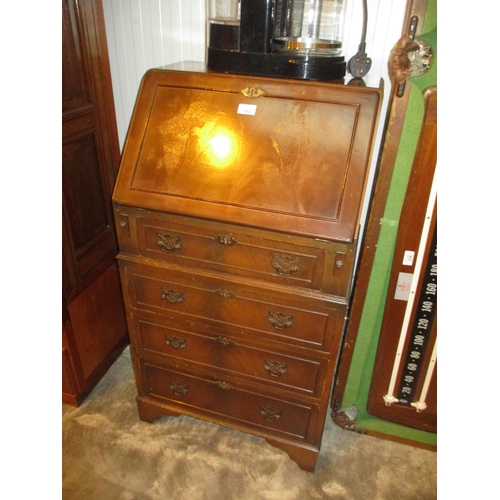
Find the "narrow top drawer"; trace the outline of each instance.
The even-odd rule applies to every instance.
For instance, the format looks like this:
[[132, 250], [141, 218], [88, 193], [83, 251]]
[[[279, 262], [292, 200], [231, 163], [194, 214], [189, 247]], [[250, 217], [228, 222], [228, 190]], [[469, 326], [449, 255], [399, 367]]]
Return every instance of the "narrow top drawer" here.
[[335, 242], [328, 242], [281, 233], [251, 229], [234, 225], [125, 207], [115, 206], [120, 252], [190, 267], [257, 279], [275, 283], [312, 289], [343, 297], [347, 296], [349, 287], [353, 253], [353, 245]]

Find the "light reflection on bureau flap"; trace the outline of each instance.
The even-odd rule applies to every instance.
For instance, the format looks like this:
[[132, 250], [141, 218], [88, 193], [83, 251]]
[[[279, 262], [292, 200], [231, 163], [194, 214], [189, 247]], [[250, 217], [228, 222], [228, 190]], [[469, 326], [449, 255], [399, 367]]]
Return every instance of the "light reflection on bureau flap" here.
[[131, 188], [170, 195], [254, 208], [260, 210], [274, 210], [291, 214], [325, 218], [337, 220], [342, 198], [357, 108], [353, 106], [305, 102], [266, 97], [258, 98], [255, 116], [237, 114], [239, 104], [247, 99], [242, 96], [213, 91], [208, 98], [206, 91], [161, 87], [156, 93]]

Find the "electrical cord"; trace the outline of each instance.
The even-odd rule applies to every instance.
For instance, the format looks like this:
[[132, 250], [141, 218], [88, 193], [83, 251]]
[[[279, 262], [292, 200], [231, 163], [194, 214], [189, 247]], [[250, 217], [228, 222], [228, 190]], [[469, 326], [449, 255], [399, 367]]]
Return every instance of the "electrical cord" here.
[[366, 49], [366, 41], [367, 23], [368, 15], [367, 0], [362, 0], [363, 8], [363, 22], [361, 40], [358, 51], [348, 62], [348, 69], [352, 76], [356, 78], [361, 78], [367, 75], [372, 65], [372, 60], [367, 56]]

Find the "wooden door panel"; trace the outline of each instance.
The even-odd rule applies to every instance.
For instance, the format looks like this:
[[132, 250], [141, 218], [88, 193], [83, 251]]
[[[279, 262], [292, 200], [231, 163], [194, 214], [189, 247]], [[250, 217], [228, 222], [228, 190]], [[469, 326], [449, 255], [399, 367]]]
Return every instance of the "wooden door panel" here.
[[70, 0], [63, 0], [62, 5], [62, 41], [63, 45], [62, 56], [62, 108], [63, 116], [71, 111], [80, 109], [90, 102], [85, 76], [83, 62], [83, 56], [81, 48], [81, 39], [76, 15], [74, 2]]
[[[102, 191], [102, 185], [99, 173], [99, 166], [94, 137], [90, 135], [65, 145], [63, 149], [64, 194], [69, 217], [73, 231], [73, 241], [77, 252], [81, 252], [82, 248], [94, 239], [97, 234], [107, 227], [105, 204]], [[80, 189], [83, 184], [86, 190]]]
[[72, 242], [73, 252], [73, 263], [79, 281], [102, 260], [115, 251], [115, 242], [111, 217], [110, 202], [103, 187], [103, 183], [95, 133], [93, 131], [87, 135], [72, 140], [63, 145], [63, 192], [66, 220]]

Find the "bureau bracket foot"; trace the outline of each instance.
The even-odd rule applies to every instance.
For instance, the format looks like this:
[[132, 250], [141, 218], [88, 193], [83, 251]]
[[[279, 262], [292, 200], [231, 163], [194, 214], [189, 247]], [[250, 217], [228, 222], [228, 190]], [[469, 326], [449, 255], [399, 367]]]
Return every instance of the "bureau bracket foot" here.
[[319, 450], [310, 449], [282, 441], [268, 438], [265, 439], [269, 444], [286, 452], [293, 461], [303, 470], [310, 472], [314, 472], [317, 460], [319, 454]]
[[182, 415], [180, 413], [157, 406], [159, 405], [152, 404], [140, 396], [136, 396], [136, 401], [140, 420], [150, 423], [164, 416], [172, 416], [176, 417]]

